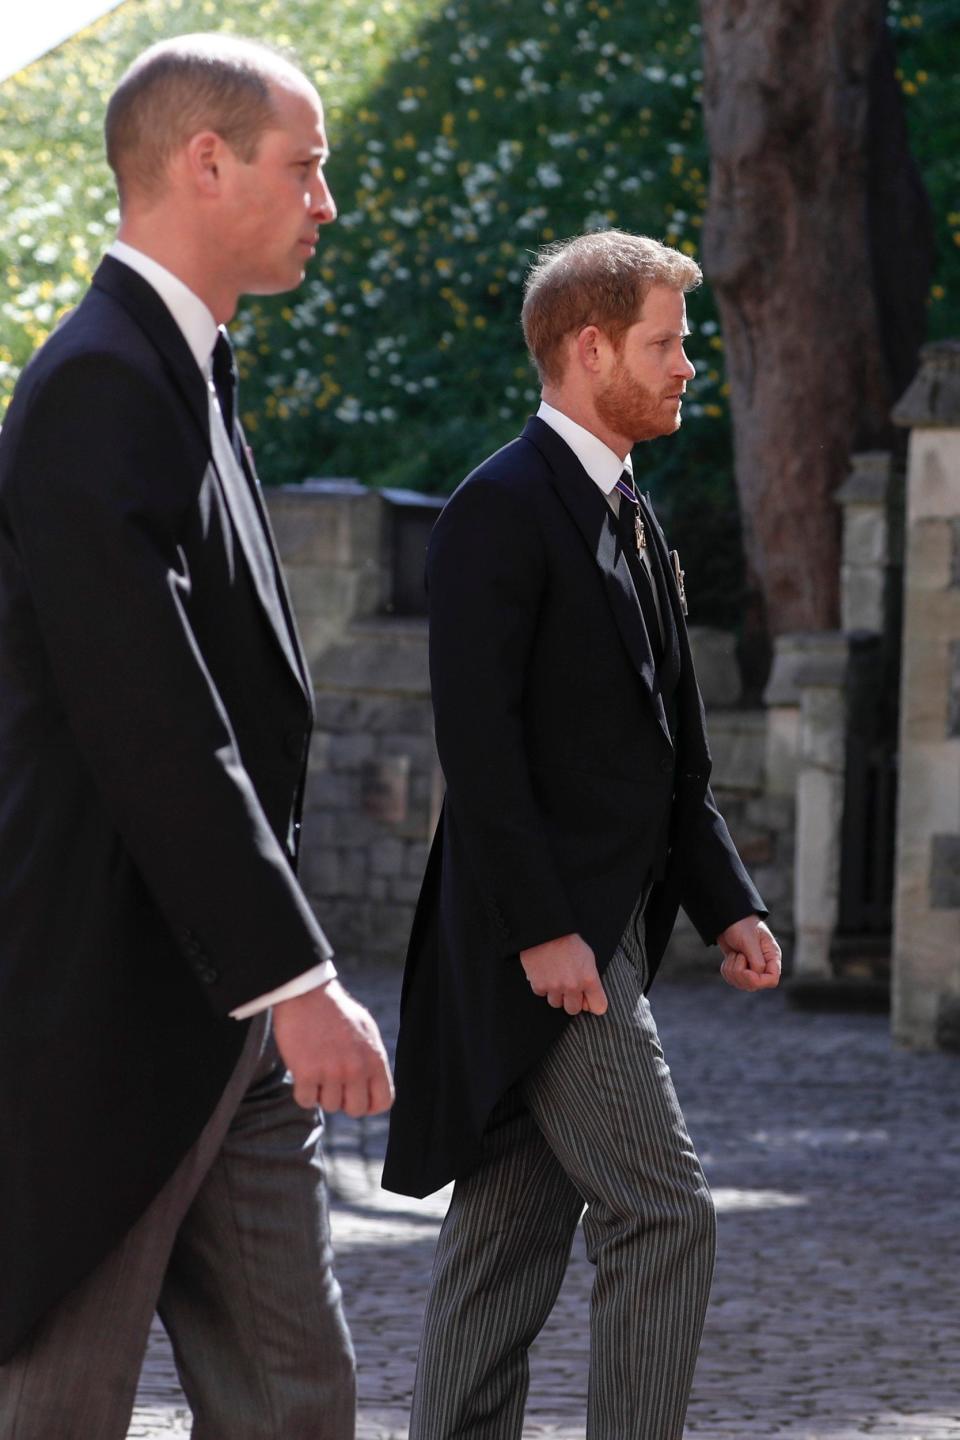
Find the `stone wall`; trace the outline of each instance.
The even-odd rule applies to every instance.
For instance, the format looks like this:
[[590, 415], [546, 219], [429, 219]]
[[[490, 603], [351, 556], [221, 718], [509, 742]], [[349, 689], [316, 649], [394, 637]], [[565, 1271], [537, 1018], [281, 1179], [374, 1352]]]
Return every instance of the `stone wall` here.
[[906, 536], [904, 647], [901, 696], [896, 906], [893, 984], [893, 1020], [895, 1037], [904, 1044], [925, 1048], [939, 1044], [960, 1050], [960, 341], [926, 347], [919, 376], [894, 413], [897, 422], [912, 427], [909, 449]]
[[426, 621], [383, 615], [392, 590], [390, 513], [383, 496], [351, 481], [325, 481], [268, 492], [268, 503], [314, 681], [317, 711], [305, 805], [302, 874], [304, 887], [336, 951], [345, 956], [402, 959], [443, 789], [434, 747], [428, 675]]
[[[779, 792], [770, 785], [769, 756], [769, 711], [739, 708], [740, 690], [734, 635], [694, 625], [690, 631], [691, 647], [706, 706], [710, 745], [713, 758], [712, 789], [739, 851], [771, 913], [770, 923], [789, 953], [791, 947], [793, 923], [794, 796], [791, 787]], [[720, 953], [705, 946], [691, 924], [681, 911], [665, 960], [671, 971], [716, 970]]]

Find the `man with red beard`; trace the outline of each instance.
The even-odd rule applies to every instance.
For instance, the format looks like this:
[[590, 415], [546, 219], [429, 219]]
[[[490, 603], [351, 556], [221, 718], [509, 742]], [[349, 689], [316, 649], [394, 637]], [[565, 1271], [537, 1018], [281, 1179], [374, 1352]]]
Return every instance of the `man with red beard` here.
[[633, 477], [631, 447], [679, 428], [683, 391], [695, 371], [685, 355], [685, 295], [702, 277], [693, 260], [648, 238], [611, 230], [576, 238], [542, 252], [528, 277], [523, 313], [524, 336], [543, 383], [543, 402], [519, 438], [482, 463], [458, 488], [436, 525], [429, 548], [430, 656], [437, 743], [448, 789], [421, 894], [407, 960], [397, 1061], [397, 1093], [384, 1176], [386, 1188], [421, 1196], [456, 1178], [428, 1297], [413, 1405], [411, 1440], [520, 1440], [527, 1383], [527, 1352], [557, 1297], [580, 1214], [596, 1276], [591, 1311], [591, 1367], [586, 1434], [589, 1440], [679, 1440], [711, 1281], [715, 1228], [711, 1197], [679, 1108], [646, 997], [681, 903], [707, 944], [719, 944], [725, 982], [749, 992], [774, 987], [780, 972], [780, 951], [709, 789], [710, 756], [687, 636], [681, 571]]

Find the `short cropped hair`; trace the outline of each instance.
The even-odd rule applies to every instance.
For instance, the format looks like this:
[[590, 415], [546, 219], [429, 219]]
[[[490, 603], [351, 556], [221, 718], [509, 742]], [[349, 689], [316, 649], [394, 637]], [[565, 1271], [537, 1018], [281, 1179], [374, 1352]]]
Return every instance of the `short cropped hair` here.
[[655, 240], [614, 228], [582, 235], [542, 248], [527, 275], [521, 319], [525, 341], [543, 383], [560, 383], [565, 369], [564, 342], [588, 325], [595, 325], [619, 348], [626, 331], [641, 318], [644, 300], [653, 285], [665, 285], [685, 293], [702, 283], [702, 271], [692, 258]]
[[150, 197], [162, 191], [167, 167], [172, 155], [194, 135], [206, 129], [216, 132], [245, 163], [252, 160], [263, 132], [270, 127], [274, 114], [271, 84], [308, 83], [294, 64], [267, 46], [237, 37], [212, 34], [192, 34], [156, 43], [137, 58], [122, 77], [108, 104], [105, 123], [106, 155], [117, 181], [121, 202], [132, 191]]

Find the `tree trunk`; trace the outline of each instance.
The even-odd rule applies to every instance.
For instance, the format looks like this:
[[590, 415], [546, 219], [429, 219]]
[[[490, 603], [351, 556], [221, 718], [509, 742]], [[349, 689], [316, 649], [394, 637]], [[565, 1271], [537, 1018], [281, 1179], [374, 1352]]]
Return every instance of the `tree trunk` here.
[[704, 110], [711, 155], [711, 185], [704, 239], [705, 271], [716, 293], [725, 339], [739, 493], [748, 565], [763, 596], [769, 633], [834, 628], [838, 622], [839, 516], [831, 494], [847, 474], [852, 451], [894, 446], [888, 413], [912, 374], [925, 326], [925, 302], [934, 258], [929, 204], [910, 155], [883, 0], [701, 0], [704, 35]]

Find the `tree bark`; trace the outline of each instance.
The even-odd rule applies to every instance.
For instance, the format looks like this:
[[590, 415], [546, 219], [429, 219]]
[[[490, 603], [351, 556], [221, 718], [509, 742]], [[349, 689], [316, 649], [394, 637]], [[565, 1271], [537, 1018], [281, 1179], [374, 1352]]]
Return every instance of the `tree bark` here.
[[768, 633], [834, 628], [838, 622], [839, 516], [831, 494], [847, 474], [852, 451], [894, 446], [888, 412], [912, 375], [925, 326], [925, 304], [934, 257], [929, 205], [909, 150], [884, 0], [701, 0], [704, 37], [704, 111], [711, 156], [711, 183], [704, 239], [705, 271], [716, 293], [724, 334], [746, 559], [764, 600]]

